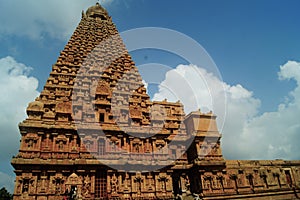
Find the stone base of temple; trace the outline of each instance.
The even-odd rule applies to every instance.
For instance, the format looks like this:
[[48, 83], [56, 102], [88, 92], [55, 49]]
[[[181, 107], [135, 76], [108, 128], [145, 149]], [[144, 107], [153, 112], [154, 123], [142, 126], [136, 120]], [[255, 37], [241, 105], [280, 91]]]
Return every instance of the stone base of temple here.
[[[177, 200], [175, 199], [190, 200], [194, 199], [209, 200], [223, 200], [227, 199], [244, 200], [289, 200], [300, 199], [300, 190], [298, 189], [299, 190], [294, 190], [275, 192], [258, 193], [252, 194], [246, 194], [240, 195], [242, 194], [228, 195], [217, 196], [205, 197], [201, 197], [201, 195], [191, 195], [193, 194], [177, 196], [176, 197], [172, 196], [154, 196], [156, 195], [150, 196], [144, 195], [132, 197], [129, 196], [131, 195], [121, 197], [115, 196], [114, 198], [113, 196], [105, 198], [100, 198], [92, 197], [88, 198], [78, 197], [74, 199], [79, 200], [147, 200], [162, 199], [160, 200], [167, 199], [172, 199]], [[40, 195], [36, 196], [24, 195], [20, 195], [18, 196], [14, 196], [14, 199], [19, 200], [52, 200], [67, 199], [64, 195], [46, 196]]]
[[290, 189], [286, 191], [277, 191], [260, 193], [246, 194], [225, 195], [219, 196], [204, 197], [201, 199], [206, 200], [217, 200], [232, 199], [241, 200], [239, 199], [256, 200], [285, 200], [296, 199], [300, 199], [300, 189], [295, 190], [291, 189]]

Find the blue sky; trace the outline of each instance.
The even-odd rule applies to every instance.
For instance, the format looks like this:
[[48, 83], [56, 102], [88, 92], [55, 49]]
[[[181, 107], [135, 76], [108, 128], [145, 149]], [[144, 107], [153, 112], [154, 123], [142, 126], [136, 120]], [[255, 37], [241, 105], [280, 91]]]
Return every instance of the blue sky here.
[[[228, 97], [228, 115], [225, 121], [223, 133], [223, 151], [226, 158], [231, 159], [300, 159], [297, 142], [300, 138], [300, 123], [296, 120], [300, 115], [300, 93], [298, 88], [300, 81], [300, 36], [300, 2], [296, 0], [281, 1], [277, 0], [229, 0], [225, 1], [215, 0], [193, 0], [185, 2], [174, 0], [157, 1], [145, 0], [129, 0], [125, 1], [109, 0], [102, 3], [108, 11], [120, 32], [141, 27], [159, 27], [168, 28], [183, 33], [192, 38], [204, 47], [216, 64], [222, 77], [219, 83], [225, 86]], [[16, 152], [18, 148], [18, 135], [16, 127], [17, 123], [25, 117], [24, 110], [29, 102], [34, 100], [35, 96], [40, 92], [57, 58], [80, 19], [81, 15], [81, 10], [85, 10], [97, 1], [91, 1], [67, 0], [62, 2], [57, 0], [43, 1], [0, 0], [0, 68], [5, 69], [1, 73], [0, 89], [7, 91], [6, 99], [0, 101], [1, 117], [5, 119], [8, 112], [13, 120], [7, 123], [0, 124], [0, 132], [7, 140], [3, 140], [2, 147], [6, 143], [13, 143], [14, 147], [2, 149], [0, 167], [0, 180], [9, 179], [13, 179], [13, 174], [9, 165], [9, 160]], [[176, 70], [180, 70], [180, 63], [187, 66], [183, 69], [188, 71], [188, 65], [180, 59], [166, 53], [157, 51], [146, 50], [138, 52], [131, 52], [137, 65], [153, 62], [162, 63]], [[24, 80], [23, 83], [10, 82], [13, 76], [17, 80]], [[17, 84], [9, 90], [7, 84]], [[17, 73], [11, 74], [11, 69], [17, 69]], [[172, 84], [172, 79], [166, 80], [166, 84]], [[29, 86], [22, 84], [27, 81]], [[32, 71], [27, 72], [30, 66]], [[0, 186], [5, 184], [0, 181]], [[271, 128], [274, 124], [278, 126]]]

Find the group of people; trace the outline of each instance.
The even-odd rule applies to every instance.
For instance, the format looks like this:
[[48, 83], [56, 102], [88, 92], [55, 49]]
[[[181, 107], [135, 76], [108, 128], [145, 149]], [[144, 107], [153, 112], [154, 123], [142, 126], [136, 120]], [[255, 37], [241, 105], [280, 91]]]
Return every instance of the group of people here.
[[69, 193], [68, 188], [66, 191], [64, 195], [64, 196], [63, 200], [76, 200], [77, 198], [77, 187], [72, 187], [70, 192]]
[[184, 197], [180, 194], [177, 194], [175, 200], [182, 200], [186, 199], [187, 200], [201, 200], [201, 199], [198, 194], [191, 194]]

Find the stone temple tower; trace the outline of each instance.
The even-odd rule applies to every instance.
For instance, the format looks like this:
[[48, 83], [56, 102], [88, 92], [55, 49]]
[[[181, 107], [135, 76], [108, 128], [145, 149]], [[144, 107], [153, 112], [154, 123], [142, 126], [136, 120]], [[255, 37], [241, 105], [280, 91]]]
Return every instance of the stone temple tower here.
[[215, 115], [198, 111], [185, 115], [181, 102], [172, 103], [167, 101], [150, 101], [140, 75], [107, 11], [98, 3], [82, 13], [82, 19], [54, 65], [47, 81], [39, 97], [29, 104], [27, 110], [28, 118], [19, 124], [21, 139], [19, 153], [11, 160], [16, 176], [14, 195], [14, 200], [53, 200], [66, 198], [73, 199], [160, 199], [189, 198], [200, 196], [207, 199], [247, 197], [251, 198], [267, 194], [294, 195], [299, 191], [300, 163], [289, 161], [225, 161], [222, 155], [220, 144], [221, 135], [217, 128]]

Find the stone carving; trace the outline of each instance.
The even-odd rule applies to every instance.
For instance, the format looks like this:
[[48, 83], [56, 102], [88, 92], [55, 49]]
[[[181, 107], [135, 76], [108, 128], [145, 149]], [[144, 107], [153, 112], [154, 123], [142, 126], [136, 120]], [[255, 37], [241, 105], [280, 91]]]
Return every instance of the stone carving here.
[[83, 196], [86, 197], [90, 197], [91, 195], [91, 180], [89, 176], [90, 175], [86, 175], [84, 178], [83, 187]]
[[116, 194], [117, 193], [119, 189], [119, 185], [118, 180], [115, 174], [113, 174], [113, 176], [111, 178], [111, 188], [112, 194]]
[[65, 147], [67, 143], [67, 138], [64, 136], [60, 135], [55, 138], [56, 149], [60, 151], [64, 151], [65, 149]]
[[57, 113], [62, 113], [71, 114], [72, 108], [71, 102], [60, 102], [62, 103], [58, 103], [56, 106], [56, 109], [55, 109]]
[[36, 102], [31, 102], [28, 106], [27, 111], [44, 112], [43, 111], [44, 104], [43, 103], [39, 101], [34, 101]]
[[131, 107], [130, 110], [130, 117], [133, 119], [141, 119], [142, 118], [142, 114], [141, 110], [137, 107]]
[[204, 189], [212, 190], [212, 177], [210, 176], [204, 176], [203, 179], [203, 185]]
[[16, 193], [18, 194], [22, 192], [21, 189], [22, 185], [22, 181], [21, 180], [17, 180], [19, 181], [16, 181]]
[[45, 193], [47, 192], [48, 184], [48, 178], [49, 177], [45, 176], [45, 172], [41, 177], [39, 181], [38, 179], [38, 187], [37, 187], [39, 191], [39, 193]]
[[23, 182], [22, 193], [28, 193], [29, 191], [29, 179], [24, 179]]
[[145, 153], [149, 153], [152, 152], [152, 146], [150, 142], [149, 143], [149, 139], [146, 139], [145, 148]]
[[24, 143], [24, 148], [32, 150], [36, 149], [38, 144], [39, 138], [36, 134], [32, 134], [31, 133], [27, 134], [25, 137], [24, 135], [24, 139], [25, 145]]
[[71, 63], [74, 62], [74, 58], [73, 55], [68, 55], [66, 59], [67, 63]]
[[109, 86], [105, 82], [101, 81], [101, 83], [100, 81], [96, 89], [96, 94], [103, 95], [107, 96], [111, 94]]
[[188, 176], [186, 175], [181, 177], [182, 187], [182, 191], [187, 192], [185, 193], [190, 193], [190, 181]]
[[47, 109], [46, 111], [45, 109], [45, 114], [43, 115], [44, 119], [53, 119], [54, 121], [55, 117], [55, 114], [53, 110], [51, 110]]

